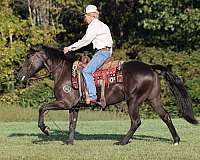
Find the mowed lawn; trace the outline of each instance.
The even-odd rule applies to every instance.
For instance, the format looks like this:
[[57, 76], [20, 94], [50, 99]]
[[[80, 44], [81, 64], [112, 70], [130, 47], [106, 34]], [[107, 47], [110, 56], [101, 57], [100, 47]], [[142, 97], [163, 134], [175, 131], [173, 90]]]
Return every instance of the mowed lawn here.
[[142, 124], [129, 144], [124, 146], [118, 146], [113, 144], [122, 137], [127, 131], [130, 125], [130, 120], [110, 120], [86, 121], [80, 120], [77, 125], [75, 145], [66, 145], [65, 142], [67, 138], [68, 122], [62, 121], [56, 121], [56, 124], [48, 119], [47, 124], [51, 129], [51, 134], [48, 138], [42, 134], [37, 127], [37, 121], [27, 122], [0, 122], [0, 160], [9, 159], [18, 160], [35, 160], [69, 160], [125, 160], [133, 159], [144, 160], [185, 160], [200, 160], [200, 126], [189, 125], [187, 122], [181, 119], [172, 119], [181, 139], [180, 145], [176, 146], [172, 145], [172, 139], [168, 129], [160, 119], [147, 119], [142, 120]]

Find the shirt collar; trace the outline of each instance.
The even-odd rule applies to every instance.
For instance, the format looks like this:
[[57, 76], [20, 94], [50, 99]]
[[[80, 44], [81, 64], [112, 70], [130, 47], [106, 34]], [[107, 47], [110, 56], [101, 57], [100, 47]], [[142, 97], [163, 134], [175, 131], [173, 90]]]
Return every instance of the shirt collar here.
[[92, 20], [89, 25], [91, 25], [97, 21], [99, 20], [95, 18], [95, 19]]

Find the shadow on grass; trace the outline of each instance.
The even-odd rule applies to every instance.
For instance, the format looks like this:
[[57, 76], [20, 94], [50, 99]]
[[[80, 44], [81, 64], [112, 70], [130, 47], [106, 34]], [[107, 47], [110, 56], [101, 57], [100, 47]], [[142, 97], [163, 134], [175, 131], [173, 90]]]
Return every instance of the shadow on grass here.
[[[68, 137], [68, 132], [62, 132], [59, 130], [53, 130], [50, 132], [50, 136], [47, 136], [41, 133], [37, 134], [33, 133], [14, 133], [8, 136], [9, 137], [37, 137], [37, 139], [31, 141], [35, 144], [46, 143], [50, 141], [61, 141], [64, 143], [65, 143]], [[82, 134], [78, 132], [76, 132], [75, 136], [75, 140], [113, 140], [118, 141], [122, 139], [124, 135], [120, 134]], [[172, 143], [172, 140], [170, 139], [157, 137], [145, 135], [134, 135], [133, 138], [133, 140], [146, 141], [159, 141], [167, 143]]]

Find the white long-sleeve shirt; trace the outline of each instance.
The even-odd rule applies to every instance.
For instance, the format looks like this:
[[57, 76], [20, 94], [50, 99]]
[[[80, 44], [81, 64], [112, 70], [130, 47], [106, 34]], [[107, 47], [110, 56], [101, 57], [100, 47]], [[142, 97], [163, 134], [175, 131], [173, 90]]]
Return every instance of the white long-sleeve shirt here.
[[107, 47], [112, 47], [113, 42], [110, 31], [109, 27], [105, 24], [99, 20], [98, 19], [94, 19], [88, 26], [86, 33], [83, 37], [83, 38], [68, 47], [68, 48], [73, 51], [77, 50], [91, 43], [92, 41], [93, 45], [93, 48], [96, 49], [101, 49]]

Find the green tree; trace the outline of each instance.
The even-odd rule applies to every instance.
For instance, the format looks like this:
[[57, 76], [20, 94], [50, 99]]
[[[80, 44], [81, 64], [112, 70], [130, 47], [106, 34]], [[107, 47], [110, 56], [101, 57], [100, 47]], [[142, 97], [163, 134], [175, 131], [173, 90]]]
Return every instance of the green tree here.
[[192, 49], [196, 49], [200, 48], [200, 10], [197, 8], [193, 8], [193, 3], [190, 5], [184, 1], [178, 2], [179, 1], [163, 0], [139, 0], [139, 4], [137, 9], [137, 13], [139, 18], [138, 20], [138, 24], [140, 27], [140, 32], [147, 34], [143, 36], [144, 43], [148, 44], [156, 44], [173, 47], [175, 50]]
[[0, 9], [0, 92], [8, 91], [7, 90], [7, 88], [9, 88], [13, 74], [14, 71], [21, 66], [22, 61], [24, 56], [29, 48], [31, 44], [42, 43], [54, 45], [56, 45], [56, 43], [53, 37], [61, 31], [63, 31], [62, 26], [58, 24], [52, 25], [32, 25], [32, 22], [28, 19], [23, 19], [13, 13], [12, 4], [11, 6], [12, 2], [11, 0], [2, 0], [0, 3], [1, 8]]

